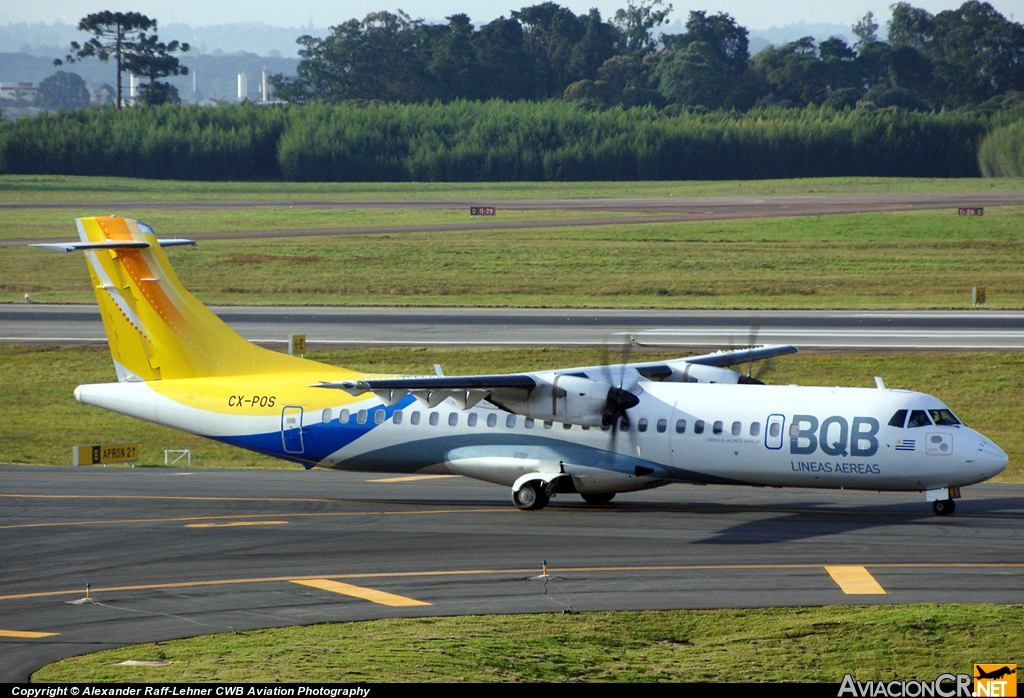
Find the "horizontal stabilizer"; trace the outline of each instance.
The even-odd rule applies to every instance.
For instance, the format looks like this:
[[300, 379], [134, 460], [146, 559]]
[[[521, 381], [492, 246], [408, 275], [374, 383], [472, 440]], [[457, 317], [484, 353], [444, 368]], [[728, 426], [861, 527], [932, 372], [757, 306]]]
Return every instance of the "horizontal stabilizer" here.
[[[101, 242], [84, 242], [36, 243], [29, 246], [60, 252], [69, 252], [77, 250], [128, 249], [142, 249], [151, 247], [150, 242], [131, 240], [110, 240]], [[164, 239], [157, 241], [161, 247], [167, 247], [185, 245], [195, 245], [196, 241], [188, 239]]]

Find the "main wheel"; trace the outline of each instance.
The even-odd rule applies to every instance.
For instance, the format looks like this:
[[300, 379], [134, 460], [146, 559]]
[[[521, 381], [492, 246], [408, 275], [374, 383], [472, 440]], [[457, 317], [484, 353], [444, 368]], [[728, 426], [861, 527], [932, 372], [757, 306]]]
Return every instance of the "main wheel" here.
[[951, 515], [955, 510], [955, 502], [951, 498], [946, 500], [937, 500], [933, 502], [933, 511], [936, 515], [943, 516]]
[[549, 503], [549, 498], [545, 490], [545, 483], [535, 480], [525, 483], [520, 489], [513, 491], [512, 497], [514, 505], [519, 509], [524, 510], [536, 510], [544, 508]]
[[581, 493], [582, 499], [589, 504], [596, 505], [608, 504], [614, 497], [616, 493]]

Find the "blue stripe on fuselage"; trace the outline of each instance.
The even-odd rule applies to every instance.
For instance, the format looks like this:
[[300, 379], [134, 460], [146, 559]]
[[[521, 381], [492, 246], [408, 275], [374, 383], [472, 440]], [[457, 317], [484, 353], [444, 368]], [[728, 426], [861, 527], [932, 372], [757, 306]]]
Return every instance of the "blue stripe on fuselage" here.
[[[258, 434], [222, 437], [210, 437], [214, 440], [281, 459], [300, 463], [309, 468], [335, 452], [364, 436], [372, 430], [387, 423], [395, 412], [412, 404], [415, 400], [414, 396], [408, 395], [396, 405], [389, 407], [381, 404], [367, 409], [367, 421], [360, 425], [356, 420], [356, 412], [352, 411], [347, 422], [343, 424], [335, 419], [328, 422], [319, 422], [302, 426], [302, 441], [304, 449], [301, 453], [285, 452], [281, 430]], [[375, 420], [376, 412], [385, 412], [381, 424], [377, 424]]]

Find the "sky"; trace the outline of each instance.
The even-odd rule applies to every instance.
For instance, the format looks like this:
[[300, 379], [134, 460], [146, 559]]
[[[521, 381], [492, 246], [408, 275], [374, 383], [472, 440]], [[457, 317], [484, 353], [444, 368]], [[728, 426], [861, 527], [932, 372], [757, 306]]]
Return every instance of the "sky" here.
[[[205, 0], [46, 0], [39, 3], [3, 3], [0, 7], [0, 23], [27, 22], [51, 23], [58, 21], [74, 24], [82, 17], [97, 11], [136, 11], [158, 19], [162, 25], [182, 23], [200, 26], [247, 22], [262, 22], [269, 25], [287, 27], [329, 27], [374, 11], [402, 9], [415, 18], [440, 21], [447, 15], [465, 12], [477, 25], [508, 14], [510, 10], [539, 3], [514, 0], [348, 0], [344, 4], [333, 0], [223, 0], [217, 3]], [[685, 19], [689, 10], [705, 10], [710, 13], [727, 12], [741, 25], [753, 30], [802, 22], [851, 25], [871, 10], [877, 18], [888, 19], [891, 0], [851, 0], [847, 3], [816, 0], [784, 0], [775, 3], [762, 0], [674, 0], [671, 19]], [[596, 6], [606, 18], [626, 4], [626, 0], [560, 0], [560, 4], [580, 14]], [[1024, 21], [1024, 0], [988, 0], [999, 12], [1017, 22]], [[912, 0], [911, 4], [933, 13], [958, 7], [962, 1], [948, 0]]]

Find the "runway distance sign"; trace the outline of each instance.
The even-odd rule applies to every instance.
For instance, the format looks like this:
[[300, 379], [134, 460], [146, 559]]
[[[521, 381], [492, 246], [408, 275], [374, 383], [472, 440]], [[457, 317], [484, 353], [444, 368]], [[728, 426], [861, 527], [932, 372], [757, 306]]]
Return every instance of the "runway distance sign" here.
[[495, 216], [495, 208], [492, 206], [471, 206], [470, 209], [470, 216]]
[[958, 210], [958, 215], [963, 216], [982, 216], [984, 212], [984, 207], [959, 207]]
[[134, 463], [138, 461], [139, 443], [122, 443], [118, 444], [104, 444], [77, 446], [73, 447], [73, 466], [115, 463]]

